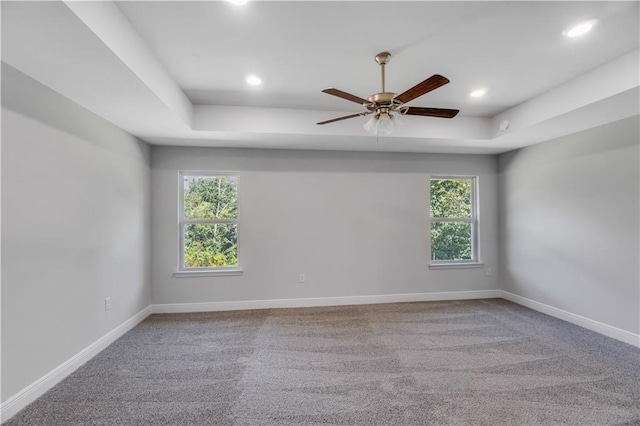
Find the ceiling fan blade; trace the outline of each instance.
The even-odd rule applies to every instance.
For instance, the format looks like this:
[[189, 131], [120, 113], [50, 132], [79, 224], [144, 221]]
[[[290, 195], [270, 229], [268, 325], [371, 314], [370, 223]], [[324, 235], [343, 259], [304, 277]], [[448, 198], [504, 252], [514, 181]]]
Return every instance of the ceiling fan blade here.
[[353, 114], [336, 118], [320, 122], [316, 123], [319, 125], [327, 124], [330, 123], [343, 120], [366, 115], [370, 113], [368, 112], [365, 112], [361, 113]]
[[357, 103], [361, 105], [366, 104], [367, 100], [340, 90], [333, 88], [329, 88], [322, 90], [322, 92], [348, 100]]
[[453, 109], [432, 108], [418, 107], [409, 107], [403, 115], [409, 115], [424, 116], [444, 118], [452, 118], [456, 116], [459, 112], [459, 110]]
[[395, 99], [403, 103], [406, 103], [412, 100], [438, 88], [450, 82], [446, 77], [436, 74], [432, 76], [404, 92], [396, 97]]

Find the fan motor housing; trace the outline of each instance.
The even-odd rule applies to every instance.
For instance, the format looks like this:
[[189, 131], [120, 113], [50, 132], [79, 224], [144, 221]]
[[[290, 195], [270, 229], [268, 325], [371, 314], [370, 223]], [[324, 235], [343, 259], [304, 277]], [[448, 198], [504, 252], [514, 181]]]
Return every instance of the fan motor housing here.
[[373, 95], [368, 98], [368, 101], [373, 103], [379, 106], [388, 105], [392, 105], [394, 99], [397, 95], [396, 93], [388, 92], [381, 92]]

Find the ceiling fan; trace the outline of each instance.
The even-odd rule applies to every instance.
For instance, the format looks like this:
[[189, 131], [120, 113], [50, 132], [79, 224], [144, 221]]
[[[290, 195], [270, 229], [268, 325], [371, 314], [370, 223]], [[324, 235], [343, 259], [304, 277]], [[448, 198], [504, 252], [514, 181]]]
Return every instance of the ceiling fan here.
[[416, 107], [404, 105], [413, 100], [450, 82], [446, 77], [436, 74], [398, 95], [392, 92], [386, 92], [385, 85], [385, 66], [391, 58], [391, 54], [387, 52], [382, 52], [375, 56], [375, 61], [381, 66], [382, 86], [382, 91], [364, 99], [346, 92], [333, 88], [325, 88], [322, 92], [360, 104], [368, 110], [365, 111], [316, 123], [321, 125], [352, 118], [374, 114], [364, 126], [365, 129], [377, 134], [389, 134], [393, 127], [394, 112], [403, 115], [412, 115], [445, 118], [454, 118], [460, 110], [451, 109]]

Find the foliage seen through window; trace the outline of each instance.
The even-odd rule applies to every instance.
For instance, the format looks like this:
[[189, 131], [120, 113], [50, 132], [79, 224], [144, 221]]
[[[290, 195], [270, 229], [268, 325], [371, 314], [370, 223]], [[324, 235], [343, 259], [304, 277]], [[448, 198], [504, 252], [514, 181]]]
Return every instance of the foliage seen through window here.
[[221, 176], [183, 176], [183, 225], [184, 268], [209, 268], [237, 266], [237, 251], [238, 247], [237, 232], [238, 205], [237, 188], [237, 176], [219, 175]]
[[475, 224], [474, 209], [474, 178], [432, 178], [430, 184], [431, 247], [431, 261], [475, 261], [474, 244], [474, 228]]

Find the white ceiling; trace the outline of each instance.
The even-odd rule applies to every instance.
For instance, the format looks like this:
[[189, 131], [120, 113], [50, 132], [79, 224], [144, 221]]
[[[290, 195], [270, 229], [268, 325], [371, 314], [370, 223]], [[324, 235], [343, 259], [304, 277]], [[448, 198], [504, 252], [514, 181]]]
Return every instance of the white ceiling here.
[[[242, 7], [224, 1], [26, 2], [2, 2], [2, 60], [126, 130], [151, 143], [176, 145], [385, 151], [498, 153], [639, 114], [639, 2], [521, 2], [323, 1], [250, 1]], [[380, 90], [380, 70], [373, 57], [385, 49], [393, 55], [387, 67], [387, 89], [399, 93], [438, 72], [452, 82], [413, 101], [410, 105], [461, 109], [459, 116], [450, 120], [426, 117], [403, 117], [404, 125], [380, 142], [362, 129], [363, 117], [318, 127], [315, 122], [364, 110], [356, 104], [320, 92], [330, 85], [364, 98]], [[584, 37], [572, 39], [562, 36], [563, 30], [584, 19], [598, 19], [595, 29]], [[243, 81], [249, 72], [263, 77], [262, 86], [250, 87]], [[472, 99], [468, 93], [479, 86], [489, 90], [484, 98]], [[512, 124], [507, 132], [499, 132], [498, 123], [506, 119]]]

